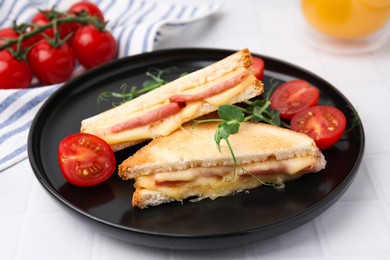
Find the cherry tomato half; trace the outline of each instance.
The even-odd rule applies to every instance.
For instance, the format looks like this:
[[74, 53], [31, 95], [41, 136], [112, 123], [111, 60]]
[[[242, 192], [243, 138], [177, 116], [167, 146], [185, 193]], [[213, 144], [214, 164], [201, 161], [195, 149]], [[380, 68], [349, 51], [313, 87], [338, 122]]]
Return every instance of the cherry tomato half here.
[[22, 60], [18, 60], [12, 56], [9, 50], [0, 50], [0, 89], [26, 88], [30, 86], [32, 78], [32, 73], [26, 61]]
[[338, 109], [334, 107], [330, 106], [313, 106], [306, 109], [296, 114], [292, 119], [290, 125], [291, 125], [291, 129], [298, 132], [302, 132], [308, 135], [313, 139], [320, 150], [324, 150], [332, 146], [340, 139], [344, 132], [346, 127], [346, 119], [344, 114]]
[[252, 57], [252, 59], [253, 63], [251, 67], [253, 72], [253, 73], [258, 80], [262, 80], [264, 76], [264, 63], [263, 59], [262, 59], [258, 57]]
[[317, 105], [320, 95], [318, 89], [315, 87], [310, 85], [307, 81], [301, 80], [292, 80], [284, 83], [276, 89], [271, 96], [270, 100], [271, 104], [271, 108], [280, 112], [280, 117], [290, 119], [297, 113], [303, 110], [308, 107]]
[[112, 175], [116, 168], [116, 160], [113, 152], [110, 146], [102, 139], [93, 135], [85, 133], [77, 133], [66, 137], [60, 142], [58, 152], [58, 160], [62, 173], [66, 180], [74, 185], [83, 187], [96, 185], [108, 179]]

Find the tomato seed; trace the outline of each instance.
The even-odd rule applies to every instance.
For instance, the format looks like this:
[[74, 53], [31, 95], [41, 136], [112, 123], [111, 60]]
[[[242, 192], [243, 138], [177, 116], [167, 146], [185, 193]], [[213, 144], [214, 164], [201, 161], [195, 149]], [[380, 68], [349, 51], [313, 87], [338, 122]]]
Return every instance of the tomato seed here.
[[100, 171], [101, 169], [102, 168], [98, 165], [95, 164], [89, 167], [89, 171], [93, 174], [94, 174]]
[[291, 108], [293, 108], [297, 107], [301, 105], [301, 102], [297, 101], [293, 102], [291, 102], [290, 105]]

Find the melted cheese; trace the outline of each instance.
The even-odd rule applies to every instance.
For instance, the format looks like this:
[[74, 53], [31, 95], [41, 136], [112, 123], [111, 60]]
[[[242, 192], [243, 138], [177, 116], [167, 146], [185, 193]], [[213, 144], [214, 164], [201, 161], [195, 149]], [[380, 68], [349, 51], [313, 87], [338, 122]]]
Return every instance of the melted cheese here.
[[245, 89], [255, 80], [255, 76], [251, 74], [247, 77], [247, 78], [234, 87], [226, 90], [225, 91], [213, 96], [206, 98], [205, 101], [211, 105], [215, 106], [219, 106], [225, 104], [234, 97], [238, 95]]
[[118, 124], [119, 122], [124, 121], [129, 118], [133, 118], [141, 116], [151, 111], [159, 108], [169, 103], [169, 99], [165, 101], [157, 104], [155, 104], [145, 109], [132, 112], [133, 113], [126, 113], [126, 111], [122, 110], [118, 111], [119, 115], [115, 117], [109, 118], [107, 118], [103, 121], [99, 122], [99, 124], [93, 125], [87, 130], [91, 132], [95, 130], [98, 131], [99, 129], [103, 129], [111, 127], [114, 125]]
[[[156, 191], [180, 201], [191, 196], [206, 197], [213, 199], [231, 194], [237, 191], [251, 189], [258, 187], [264, 183], [269, 183], [282, 184], [286, 181], [300, 177], [304, 173], [312, 166], [316, 164], [317, 158], [313, 157], [301, 157], [280, 161], [273, 160], [259, 163], [254, 163], [243, 166], [245, 170], [237, 170], [236, 176], [233, 176], [233, 166], [221, 166], [206, 168], [193, 168], [181, 171], [157, 173], [153, 175], [141, 176], [137, 177], [134, 186], [137, 188], [144, 188]], [[156, 182], [172, 182], [172, 185], [156, 185]], [[250, 173], [259, 173], [260, 171], [264, 174], [256, 174], [254, 178]], [[176, 186], [174, 182], [178, 182]]]
[[191, 102], [178, 113], [162, 120], [157, 121], [152, 124], [147, 125], [134, 128], [122, 131], [114, 134], [108, 132], [104, 134], [104, 140], [110, 144], [117, 144], [119, 143], [137, 140], [152, 139], [158, 136], [163, 135], [167, 135], [180, 127], [184, 122], [189, 121], [192, 117], [198, 110], [202, 104], [201, 100], [196, 102]]
[[221, 83], [222, 83], [228, 79], [233, 78], [233, 77], [246, 72], [247, 71], [245, 68], [241, 67], [235, 70], [228, 73], [224, 75], [223, 76], [211, 81], [196, 87], [193, 87], [187, 90], [181, 92], [178, 94], [183, 94], [187, 95], [200, 93], [212, 87]]
[[[85, 132], [97, 135], [103, 138], [108, 143], [112, 145], [138, 140], [143, 140], [152, 139], [162, 135], [167, 135], [179, 128], [183, 123], [192, 119], [193, 117], [202, 106], [206, 102], [213, 106], [219, 106], [226, 103], [234, 97], [238, 95], [255, 80], [254, 76], [251, 74], [243, 81], [234, 87], [204, 100], [188, 102], [184, 108], [178, 113], [148, 125], [138, 127], [126, 130], [116, 133], [112, 133], [104, 128], [114, 124], [115, 123], [109, 120], [90, 129], [87, 129]], [[243, 72], [244, 68], [240, 68], [223, 76], [203, 86], [191, 90], [191, 92], [198, 93], [214, 84], [225, 80], [235, 75]], [[161, 103], [144, 110], [135, 112], [130, 114], [123, 115], [124, 118], [139, 116], [147, 112], [162, 106], [166, 104], [169, 100], [164, 103]], [[118, 119], [113, 120], [117, 123]]]

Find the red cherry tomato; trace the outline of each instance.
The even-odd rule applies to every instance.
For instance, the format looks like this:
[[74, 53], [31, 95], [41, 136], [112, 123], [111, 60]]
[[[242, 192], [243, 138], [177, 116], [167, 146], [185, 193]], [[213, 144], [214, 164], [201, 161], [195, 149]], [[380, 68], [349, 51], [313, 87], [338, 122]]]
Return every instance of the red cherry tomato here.
[[[21, 35], [12, 28], [2, 28], [4, 29], [0, 29], [0, 45], [4, 44], [5, 42], [4, 38], [5, 39], [16, 39]], [[26, 39], [22, 43], [22, 47], [23, 49], [28, 47], [32, 45], [35, 41], [34, 37]], [[14, 44], [10, 46], [10, 47], [16, 50], [17, 46], [17, 44]]]
[[[19, 37], [19, 33], [15, 32], [13, 28], [7, 27], [9, 28], [4, 28], [0, 29], [0, 38], [13, 39], [17, 38]], [[3, 40], [1, 39], [0, 39], [1, 42]]]
[[320, 95], [318, 89], [315, 87], [310, 85], [307, 81], [301, 80], [294, 80], [283, 83], [280, 87], [279, 86], [271, 96], [270, 100], [271, 104], [271, 108], [280, 112], [280, 117], [290, 119], [297, 113], [307, 108], [308, 107], [317, 105]]
[[[2, 28], [4, 29], [0, 29], [0, 45], [4, 44], [6, 41], [6, 39], [15, 39], [19, 37], [19, 33], [15, 32], [12, 28]], [[16, 44], [14, 44], [10, 46], [10, 47], [16, 50]]]
[[264, 76], [264, 61], [260, 58], [256, 57], [252, 57], [252, 59], [253, 63], [251, 67], [253, 72], [253, 73], [257, 79], [262, 80]]
[[12, 56], [12, 54], [7, 50], [2, 50], [0, 53], [0, 88], [3, 89], [22, 88], [26, 88], [30, 86], [32, 78], [32, 74], [30, 69], [25, 60], [18, 60]]
[[90, 2], [86, 2], [82, 1], [84, 2], [78, 2], [69, 7], [68, 12], [69, 13], [78, 14], [76, 13], [81, 13], [82, 11], [86, 11], [91, 16], [97, 16], [103, 22], [105, 21], [104, 16], [102, 12], [97, 5], [94, 4]]
[[93, 135], [85, 133], [77, 133], [66, 137], [60, 142], [58, 150], [58, 161], [63, 175], [67, 181], [77, 186], [83, 186], [83, 187], [96, 185], [108, 179], [112, 175], [116, 168], [116, 160], [113, 152], [110, 146], [102, 139]]
[[[45, 16], [43, 12], [50, 12], [50, 10], [43, 10], [45, 11], [41, 11], [35, 15], [32, 19], [32, 23], [37, 25], [42, 26], [49, 24], [52, 21], [46, 16]], [[64, 24], [56, 26], [58, 31], [59, 31], [60, 35], [60, 39], [62, 39], [66, 37], [71, 32], [71, 28], [69, 24]], [[54, 29], [52, 28], [51, 28], [44, 30], [42, 33], [47, 35], [50, 38], [54, 38]], [[42, 39], [44, 37], [42, 36], [38, 39]]]
[[32, 71], [35, 76], [43, 83], [47, 85], [52, 84], [63, 82], [69, 79], [75, 67], [76, 59], [75, 61], [75, 56], [69, 44], [64, 43], [55, 49], [46, 39], [42, 39], [30, 50], [27, 57]]
[[100, 31], [92, 25], [84, 26], [77, 30], [73, 38], [72, 45], [74, 51], [77, 58], [81, 65], [88, 69], [100, 65], [109, 61], [115, 58], [117, 50], [117, 45], [116, 41], [110, 32], [106, 31]]
[[[68, 9], [68, 14], [75, 16], [79, 13], [83, 12], [83, 11], [87, 12], [90, 16], [95, 16], [97, 17], [104, 23], [105, 20], [102, 12], [97, 5], [94, 4], [90, 2], [78, 2], [74, 4]], [[81, 27], [81, 24], [77, 23], [70, 23], [69, 25], [71, 28], [72, 32], [74, 32]]]
[[319, 149], [324, 150], [332, 146], [340, 139], [344, 132], [346, 127], [346, 119], [343, 113], [338, 109], [334, 107], [330, 106], [313, 106], [306, 109], [296, 114], [292, 119], [290, 125], [291, 125], [291, 129], [298, 132], [302, 132], [310, 136], [315, 142]]

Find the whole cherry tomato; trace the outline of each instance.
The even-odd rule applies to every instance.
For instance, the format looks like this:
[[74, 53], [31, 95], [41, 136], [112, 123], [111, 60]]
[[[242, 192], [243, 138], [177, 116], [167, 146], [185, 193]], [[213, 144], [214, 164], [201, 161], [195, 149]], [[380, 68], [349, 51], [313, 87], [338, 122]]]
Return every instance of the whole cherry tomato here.
[[[98, 17], [101, 21], [103, 24], [104, 22], [104, 16], [102, 12], [97, 5], [94, 4], [90, 2], [88, 2], [82, 1], [84, 2], [79, 2], [75, 3], [68, 9], [67, 13], [73, 16], [76, 16], [83, 11], [88, 13], [90, 16], [94, 16]], [[69, 25], [71, 28], [72, 32], [74, 32], [81, 27], [81, 24], [77, 23], [70, 23]]]
[[13, 57], [11, 53], [7, 50], [2, 50], [0, 53], [0, 89], [24, 88], [26, 88], [30, 86], [32, 78], [32, 74], [30, 69], [25, 60], [19, 60]]
[[76, 59], [75, 61], [75, 56], [70, 46], [65, 42], [57, 47], [53, 47], [51, 43], [46, 39], [42, 39], [29, 52], [27, 57], [32, 71], [35, 76], [43, 83], [47, 85], [52, 84], [63, 82], [69, 79], [75, 67]]
[[[0, 46], [6, 42], [6, 39], [15, 39], [19, 37], [20, 36], [19, 33], [16, 32], [12, 29], [14, 28], [2, 28], [4, 29], [0, 29]], [[11, 48], [16, 49], [16, 44], [12, 44], [14, 45], [10, 46]]]
[[110, 32], [106, 31], [101, 31], [95, 27], [91, 25], [86, 25], [77, 30], [73, 38], [72, 45], [74, 51], [76, 56], [81, 65], [88, 69], [100, 65], [109, 61], [115, 58], [117, 50], [117, 45], [116, 41]]
[[103, 23], [105, 21], [104, 16], [102, 12], [97, 5], [94, 4], [90, 2], [84, 2], [86, 1], [82, 2], [78, 2], [74, 4], [68, 9], [68, 13], [72, 13], [75, 14], [83, 12], [81, 11], [86, 11], [90, 16], [94, 16], [98, 17]]
[[[15, 39], [20, 38], [18, 37], [22, 35], [21, 34], [15, 31], [13, 28], [9, 27], [7, 28], [0, 29], [0, 46], [5, 43], [5, 40], [3, 39]], [[32, 45], [35, 41], [35, 39], [34, 37], [26, 39], [22, 43], [22, 47], [23, 49], [28, 47]], [[17, 46], [16, 42], [9, 47], [14, 48], [12, 49], [16, 50]]]
[[102, 139], [93, 135], [85, 133], [77, 133], [66, 137], [60, 142], [58, 150], [58, 162], [62, 173], [66, 180], [75, 185], [84, 187], [96, 185], [108, 179], [114, 172], [116, 168], [116, 159], [110, 146]]
[[[61, 17], [61, 15], [51, 10], [43, 10], [45, 11], [41, 11], [35, 15], [32, 19], [32, 23], [41, 26], [47, 25], [47, 24], [51, 23], [51, 18], [49, 17], [57, 17], [57, 18]], [[59, 31], [60, 35], [60, 39], [64, 39], [70, 32], [71, 34], [71, 28], [69, 24], [61, 24], [63, 25], [58, 25], [57, 30]], [[54, 28], [50, 28], [43, 31], [43, 33], [47, 35], [50, 38], [54, 38]], [[40, 37], [41, 40], [44, 37]]]

